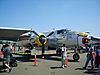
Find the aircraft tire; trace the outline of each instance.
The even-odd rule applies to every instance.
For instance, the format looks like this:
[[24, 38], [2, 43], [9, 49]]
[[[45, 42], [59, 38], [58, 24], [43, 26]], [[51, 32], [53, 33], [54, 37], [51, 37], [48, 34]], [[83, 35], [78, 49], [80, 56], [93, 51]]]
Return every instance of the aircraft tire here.
[[76, 52], [73, 56], [74, 61], [78, 61], [80, 58], [79, 54], [77, 53]]
[[56, 54], [61, 54], [61, 49], [59, 47], [56, 51]]
[[24, 56], [27, 60], [28, 59], [31, 57], [31, 51], [30, 50], [26, 50]]

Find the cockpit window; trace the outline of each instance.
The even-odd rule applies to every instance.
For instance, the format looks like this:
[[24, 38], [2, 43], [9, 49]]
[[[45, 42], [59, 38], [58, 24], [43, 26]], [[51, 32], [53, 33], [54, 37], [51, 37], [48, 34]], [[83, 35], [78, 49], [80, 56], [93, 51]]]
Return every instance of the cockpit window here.
[[66, 33], [66, 30], [59, 30], [58, 29], [57, 34], [62, 34]]

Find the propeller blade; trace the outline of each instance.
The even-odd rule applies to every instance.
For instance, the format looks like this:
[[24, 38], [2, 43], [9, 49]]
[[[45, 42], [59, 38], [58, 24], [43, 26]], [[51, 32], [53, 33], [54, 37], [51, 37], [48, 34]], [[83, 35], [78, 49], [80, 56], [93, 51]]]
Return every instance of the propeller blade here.
[[51, 36], [54, 32], [52, 32], [48, 34], [47, 37]]
[[36, 35], [39, 36], [38, 33], [34, 32], [36, 31], [30, 31], [32, 32]]

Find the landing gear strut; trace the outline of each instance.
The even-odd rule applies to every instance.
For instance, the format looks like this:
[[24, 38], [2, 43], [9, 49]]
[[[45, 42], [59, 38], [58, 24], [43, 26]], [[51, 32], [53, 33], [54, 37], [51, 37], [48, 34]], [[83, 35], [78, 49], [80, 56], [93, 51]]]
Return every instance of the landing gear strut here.
[[44, 48], [44, 44], [42, 42], [42, 58], [44, 58], [44, 54], [45, 52]]
[[31, 51], [30, 50], [26, 50], [24, 56], [26, 59], [30, 59], [31, 55]]

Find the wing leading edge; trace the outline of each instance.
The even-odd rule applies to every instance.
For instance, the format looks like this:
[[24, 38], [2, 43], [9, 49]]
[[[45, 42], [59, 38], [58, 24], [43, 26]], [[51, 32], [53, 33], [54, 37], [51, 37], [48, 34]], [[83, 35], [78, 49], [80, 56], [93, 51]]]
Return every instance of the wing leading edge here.
[[32, 31], [32, 29], [27, 29], [15, 28], [10, 28], [4, 27], [0, 27], [0, 40], [6, 40], [13, 41], [17, 41], [21, 34], [22, 34]]

